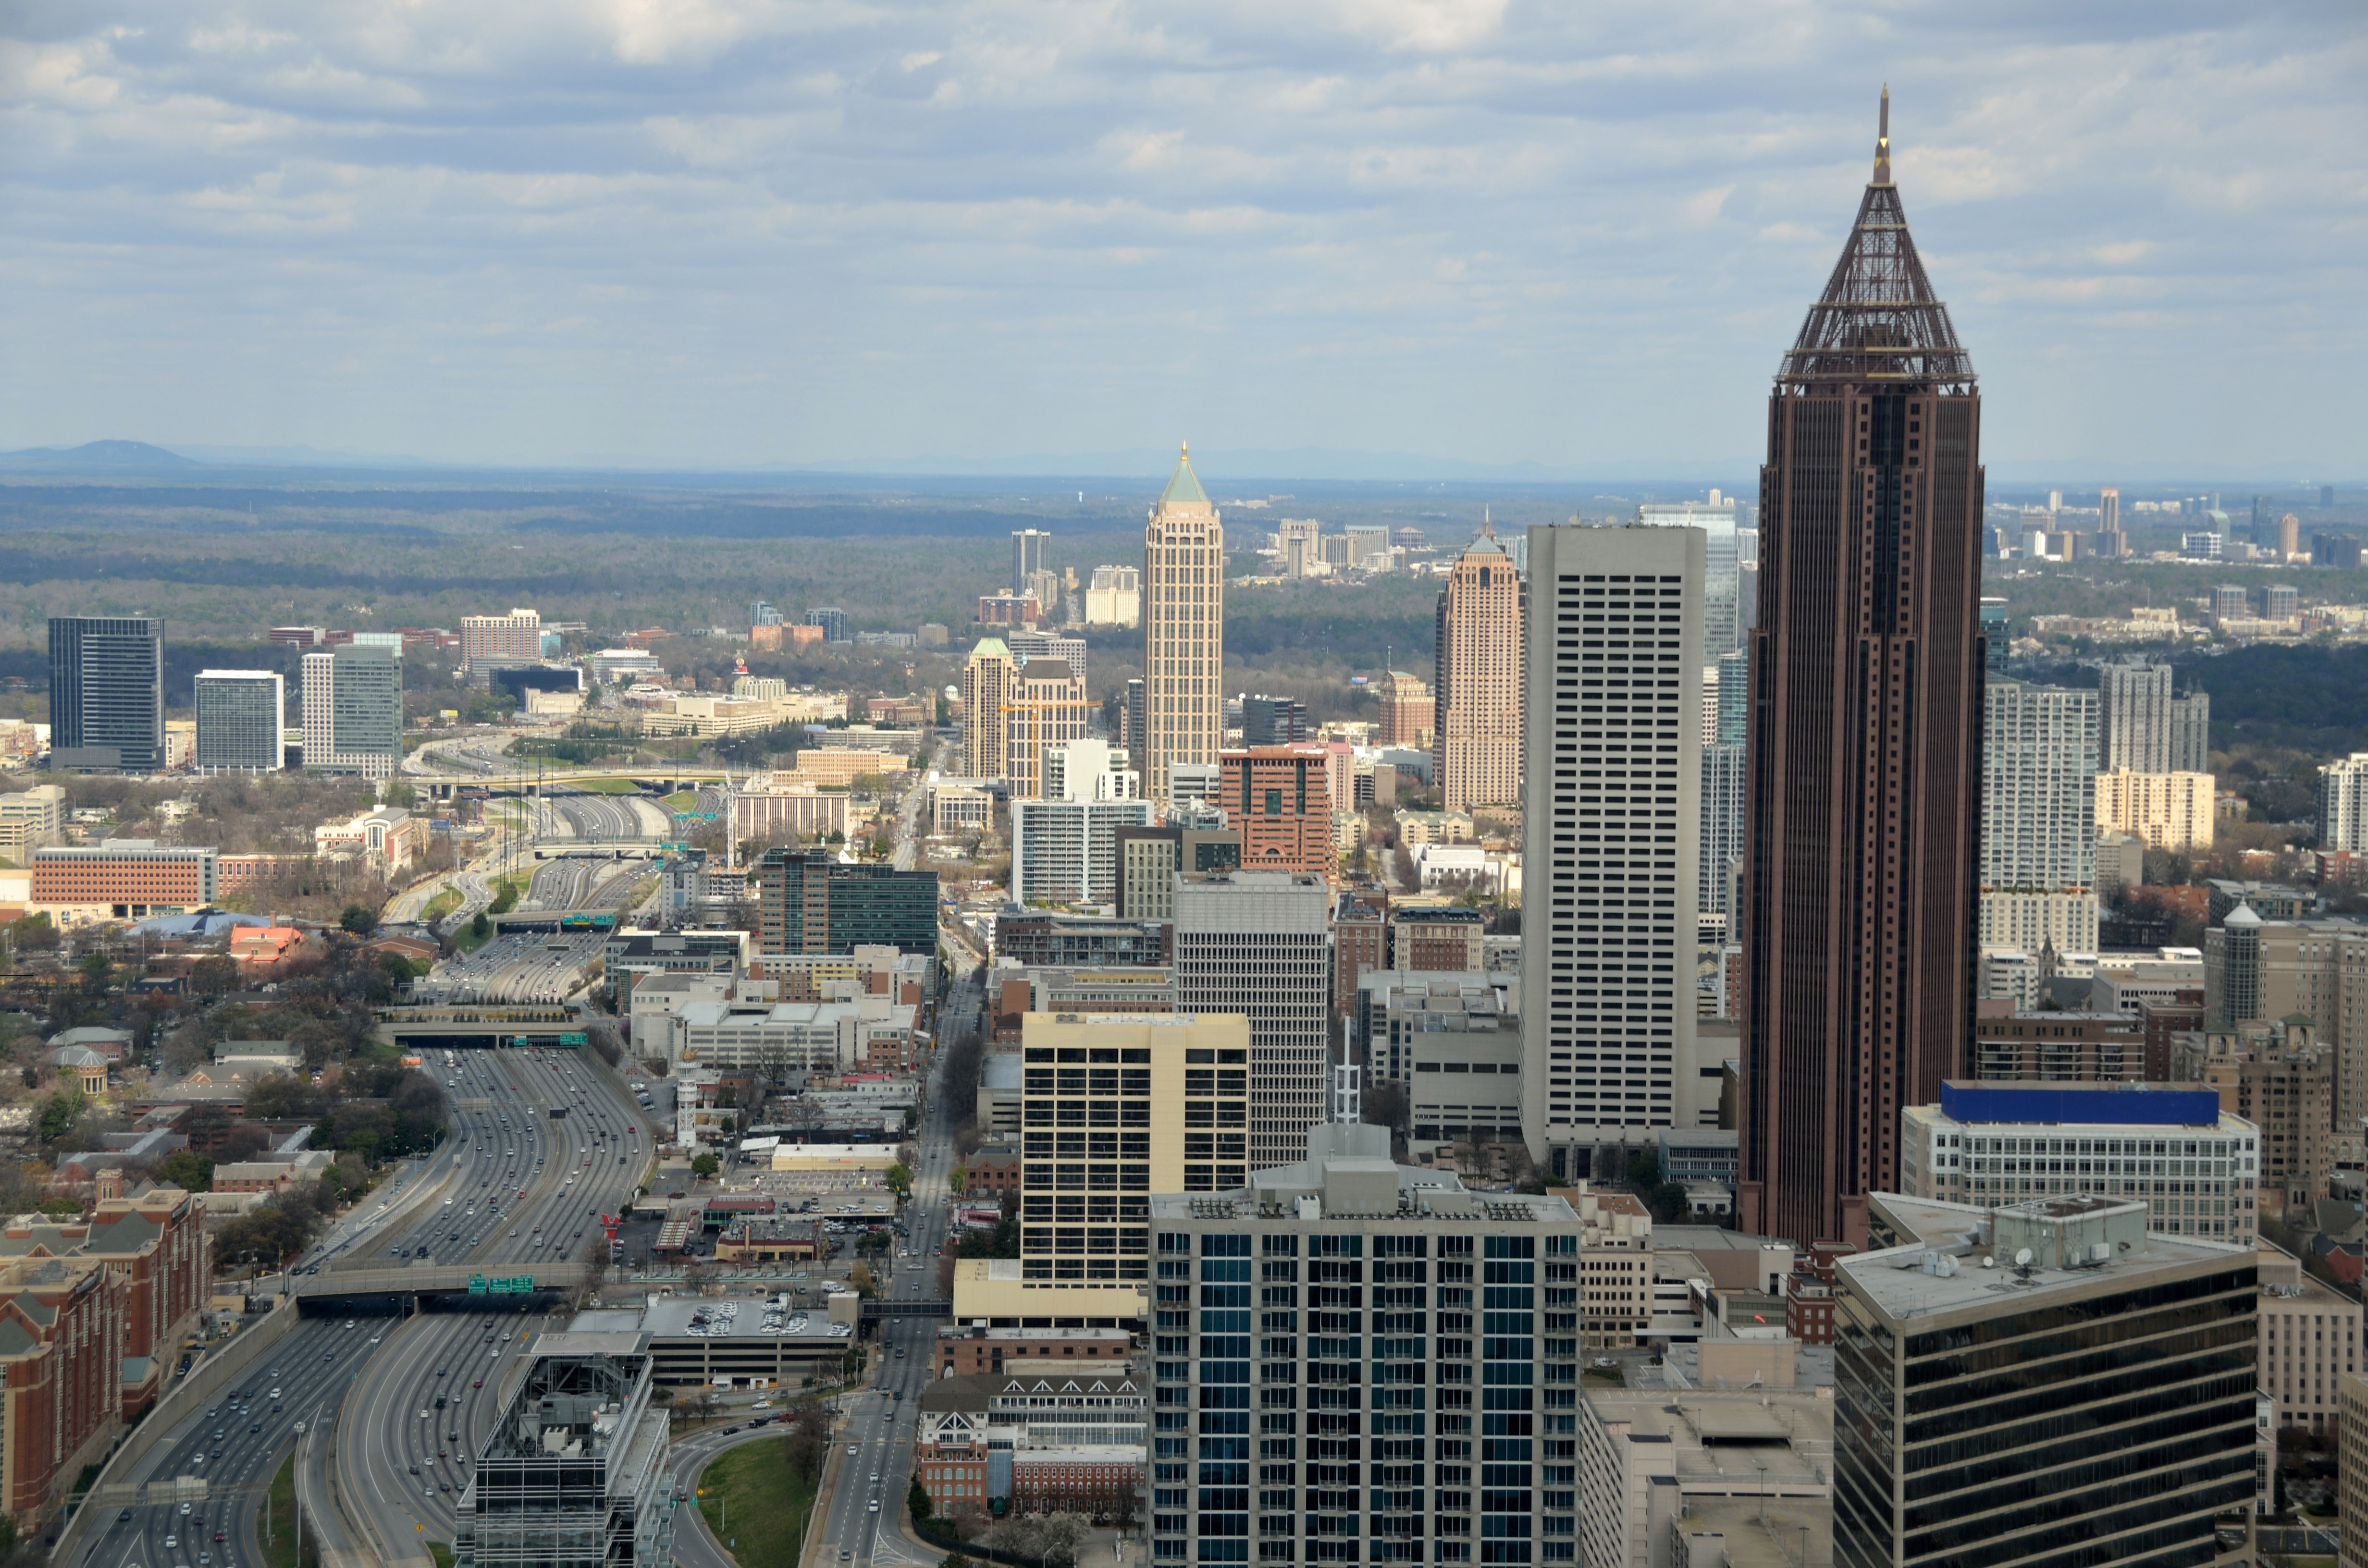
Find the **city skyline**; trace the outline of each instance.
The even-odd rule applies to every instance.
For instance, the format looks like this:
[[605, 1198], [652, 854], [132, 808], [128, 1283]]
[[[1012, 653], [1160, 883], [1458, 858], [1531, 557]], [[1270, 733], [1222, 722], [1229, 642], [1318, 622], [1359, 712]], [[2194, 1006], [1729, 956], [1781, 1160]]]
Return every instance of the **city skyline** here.
[[26, 129], [5, 187], [20, 219], [0, 248], [27, 286], [8, 324], [20, 373], [0, 403], [0, 448], [102, 439], [416, 454], [439, 462], [858, 463], [1135, 449], [1147, 430], [1195, 433], [1205, 450], [1365, 451], [1563, 469], [1748, 460], [1758, 419], [1741, 388], [1773, 359], [1837, 233], [1812, 215], [1855, 159], [1865, 102], [1888, 80], [1926, 175], [1924, 240], [1960, 281], [1952, 307], [1990, 349], [1998, 457], [2132, 472], [2289, 467], [2294, 478], [2347, 478], [2362, 462], [2353, 312], [2362, 265], [2337, 239], [2356, 210], [2361, 34], [2348, 14], [2165, 7], [2066, 16], [1596, 16], [1429, 4], [1287, 18], [1218, 11], [1184, 19], [893, 10], [859, 25], [720, 4], [677, 15], [564, 6], [502, 20], [430, 10], [380, 29], [333, 13], [168, 12], [123, 1], [16, 25]]

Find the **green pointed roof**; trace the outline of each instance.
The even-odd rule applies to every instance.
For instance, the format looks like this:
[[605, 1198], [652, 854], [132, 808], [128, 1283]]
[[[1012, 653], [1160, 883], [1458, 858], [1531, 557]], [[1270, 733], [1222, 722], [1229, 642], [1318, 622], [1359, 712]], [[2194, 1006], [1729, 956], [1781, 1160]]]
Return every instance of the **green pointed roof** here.
[[1011, 655], [1008, 647], [1000, 638], [991, 637], [981, 638], [971, 652], [971, 658], [994, 658], [1009, 659]]
[[1189, 461], [1189, 442], [1181, 447], [1178, 463], [1158, 502], [1163, 506], [1173, 504], [1208, 506], [1210, 502]]

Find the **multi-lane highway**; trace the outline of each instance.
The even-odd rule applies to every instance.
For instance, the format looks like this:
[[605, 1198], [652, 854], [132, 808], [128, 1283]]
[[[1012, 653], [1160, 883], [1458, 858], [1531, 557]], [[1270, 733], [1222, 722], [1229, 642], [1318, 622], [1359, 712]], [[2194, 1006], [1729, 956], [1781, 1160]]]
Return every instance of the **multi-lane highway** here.
[[[421, 1245], [438, 1261], [484, 1264], [487, 1270], [606, 1256], [600, 1214], [614, 1214], [645, 1169], [651, 1133], [619, 1085], [593, 1062], [570, 1052], [505, 1051], [462, 1055], [457, 1105], [472, 1106], [470, 1125], [453, 1138], [460, 1165], [438, 1236], [406, 1238], [416, 1257]], [[338, 1423], [337, 1488], [351, 1522], [374, 1555], [390, 1564], [423, 1559], [420, 1541], [451, 1541], [457, 1498], [466, 1484], [472, 1456], [491, 1430], [506, 1379], [546, 1322], [541, 1316], [495, 1312], [426, 1313], [390, 1329], [384, 1348], [363, 1368]], [[394, 1246], [363, 1261], [383, 1267]]]
[[664, 803], [639, 796], [581, 793], [564, 784], [545, 783], [538, 807], [537, 825], [539, 837], [607, 840], [665, 837], [671, 833], [672, 816]]
[[[570, 1051], [461, 1052], [449, 1071], [434, 1057], [429, 1067], [450, 1081], [452, 1137], [437, 1153], [361, 1206], [295, 1265], [332, 1278], [342, 1267], [391, 1267], [396, 1256], [441, 1263], [539, 1261], [577, 1256], [601, 1232], [586, 1210], [603, 1203], [608, 1213], [643, 1169], [650, 1134], [604, 1073]], [[238, 1385], [182, 1421], [124, 1480], [135, 1483], [194, 1476], [207, 1483], [204, 1500], [122, 1506], [95, 1531], [77, 1561], [86, 1568], [231, 1568], [261, 1562], [257, 1542], [265, 1487], [304, 1426], [320, 1442], [335, 1426], [342, 1455], [362, 1391], [391, 1347], [407, 1355], [415, 1342], [482, 1334], [487, 1322], [515, 1332], [518, 1321], [434, 1313], [403, 1325], [387, 1317], [308, 1318], [263, 1356]], [[480, 1355], [469, 1381], [484, 1378], [497, 1358]], [[553, 1123], [548, 1111], [562, 1105], [569, 1115]]]
[[[820, 1507], [822, 1539], [838, 1549], [824, 1558], [889, 1567], [936, 1561], [910, 1544], [894, 1524], [909, 1486], [920, 1392], [930, 1379], [938, 1321], [925, 1318], [888, 1318], [873, 1348], [872, 1370], [860, 1391], [845, 1396], [848, 1419], [836, 1439], [840, 1448], [835, 1483]], [[920, 1164], [905, 1216], [909, 1232], [887, 1273], [886, 1290], [894, 1299], [921, 1298], [935, 1294], [935, 1252], [949, 1242], [953, 1129], [942, 1088], [943, 1052], [939, 1053], [920, 1148]], [[962, 1017], [975, 1018], [978, 988], [967, 974], [951, 988], [941, 1011], [941, 1038], [951, 1039]]]

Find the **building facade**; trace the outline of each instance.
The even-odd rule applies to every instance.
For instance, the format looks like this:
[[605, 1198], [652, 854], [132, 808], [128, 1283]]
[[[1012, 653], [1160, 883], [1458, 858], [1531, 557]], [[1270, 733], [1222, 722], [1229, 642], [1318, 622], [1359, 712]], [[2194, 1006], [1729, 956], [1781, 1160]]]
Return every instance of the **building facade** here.
[[1650, 1128], [1691, 1124], [1702, 1087], [1695, 1051], [1694, 984], [1702, 763], [1698, 696], [1703, 535], [1697, 528], [1558, 526], [1531, 530], [1529, 771], [1524, 823], [1524, 1130], [1531, 1157], [1546, 1167], [1576, 1145], [1650, 1138]]
[[304, 767], [308, 772], [350, 773], [372, 779], [391, 779], [400, 767], [402, 719], [401, 663], [385, 648], [349, 645], [305, 654], [302, 661]]
[[1147, 521], [1142, 591], [1144, 645], [1144, 740], [1133, 759], [1141, 775], [1144, 795], [1156, 801], [1167, 799], [1170, 769], [1176, 763], [1214, 764], [1224, 738], [1223, 654], [1224, 545], [1221, 518], [1193, 473], [1187, 448]]
[[1118, 865], [1116, 915], [1121, 920], [1169, 921], [1174, 915], [1176, 873], [1207, 874], [1240, 869], [1241, 839], [1230, 830], [1165, 825], [1119, 826], [1113, 835]]
[[1747, 871], [1739, 1207], [1742, 1228], [1805, 1244], [1862, 1236], [1866, 1194], [1896, 1185], [1898, 1108], [1937, 1099], [1941, 1080], [1958, 1072], [1974, 994], [1983, 649], [1978, 613], [1983, 506], [1979, 395], [1972, 365], [1916, 253], [1884, 139], [1849, 242], [1780, 370], [1770, 403], [1768, 461], [1761, 471], [1759, 622], [1752, 638], [1751, 858]]
[[2098, 699], [2092, 692], [1993, 677], [1986, 684], [1980, 836], [1981, 944], [2036, 949], [2049, 940], [2061, 951], [2093, 952], [2096, 946], [2095, 854]]
[[283, 769], [284, 677], [277, 671], [213, 669], [199, 672], [194, 682], [196, 735], [193, 766], [199, 774], [275, 772]]
[[1435, 736], [1435, 701], [1429, 687], [1408, 672], [1388, 671], [1373, 685], [1379, 707], [1378, 745], [1430, 751]]
[[850, 953], [859, 946], [888, 946], [908, 953], [936, 953], [938, 881], [933, 870], [904, 871], [883, 862], [840, 862], [828, 854], [777, 847], [767, 850], [758, 861], [758, 896], [762, 949], [768, 953]]
[[1093, 801], [1015, 798], [1011, 803], [1011, 897], [1014, 903], [1103, 903], [1117, 898], [1121, 881], [1117, 835], [1122, 829], [1149, 827], [1154, 821], [1151, 803], [1141, 800]]
[[1393, 1164], [1385, 1129], [1327, 1122], [1312, 1135], [1306, 1162], [1261, 1174], [1249, 1187], [1222, 1194], [1155, 1196], [1150, 1562], [1577, 1562], [1579, 1237], [1576, 1214], [1562, 1199], [1466, 1192], [1453, 1176]]
[[2250, 1244], [2257, 1234], [2255, 1191], [2261, 1157], [2260, 1129], [2222, 1107], [2216, 1092], [2192, 1085], [2022, 1080], [1945, 1083], [1940, 1105], [1909, 1108], [1902, 1114], [1902, 1195], [1990, 1208], [2063, 1195], [2083, 1194], [2143, 1203], [2149, 1231]]
[[507, 616], [463, 616], [461, 626], [461, 649], [464, 666], [474, 676], [495, 661], [541, 662], [542, 626], [539, 613], [532, 608], [516, 608]]
[[1247, 1159], [1252, 1172], [1304, 1159], [1308, 1129], [1322, 1119], [1327, 1054], [1331, 1039], [1330, 894], [1324, 878], [1271, 870], [1248, 870], [1178, 877], [1175, 886], [1174, 959], [1179, 1012], [1239, 1014], [1248, 1017], [1251, 1038]]
[[1523, 784], [1524, 616], [1522, 578], [1491, 530], [1485, 530], [1458, 559], [1436, 604], [1436, 637], [1434, 773], [1443, 792], [1444, 809], [1454, 812], [1475, 805], [1518, 802]]
[[51, 767], [70, 771], [154, 773], [165, 767], [165, 706], [162, 686], [163, 620], [145, 617], [61, 617], [49, 619]]
[[2201, 772], [2140, 773], [2123, 770], [2099, 773], [2096, 779], [2095, 825], [2099, 833], [2135, 835], [2149, 847], [2185, 852], [2209, 849], [2214, 842], [2215, 776]]
[[211, 846], [162, 846], [153, 840], [107, 839], [97, 845], [45, 846], [34, 852], [29, 877], [30, 898], [37, 908], [97, 910], [108, 919], [134, 919], [198, 908], [214, 902], [217, 891], [217, 850]]
[[1326, 753], [1320, 747], [1302, 745], [1255, 745], [1220, 754], [1220, 801], [1230, 825], [1241, 841], [1240, 865], [1254, 869], [1282, 870], [1329, 877], [1335, 865], [1331, 817], [1334, 803], [1328, 785]]
[[1248, 1020], [1237, 1015], [1086, 1017], [1030, 1013], [1023, 1021], [1021, 1107], [1023, 1170], [1019, 1238], [1024, 1278], [1040, 1281], [1143, 1280], [1148, 1278], [1150, 1195], [1222, 1190], [1247, 1180]]
[[1703, 531], [1702, 617], [1702, 660], [1712, 665], [1737, 648], [1743, 626], [1739, 611], [1736, 505], [1731, 498], [1713, 502], [1645, 503], [1638, 506], [1636, 520], [1642, 526], [1691, 528]]

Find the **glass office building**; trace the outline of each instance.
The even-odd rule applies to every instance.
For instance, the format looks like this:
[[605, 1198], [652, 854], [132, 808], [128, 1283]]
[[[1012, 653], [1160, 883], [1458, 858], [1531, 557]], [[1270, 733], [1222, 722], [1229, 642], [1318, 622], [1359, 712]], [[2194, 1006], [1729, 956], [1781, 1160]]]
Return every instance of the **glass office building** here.
[[215, 669], [199, 672], [194, 682], [196, 735], [193, 766], [199, 774], [277, 772], [283, 767], [284, 676], [277, 671]]

